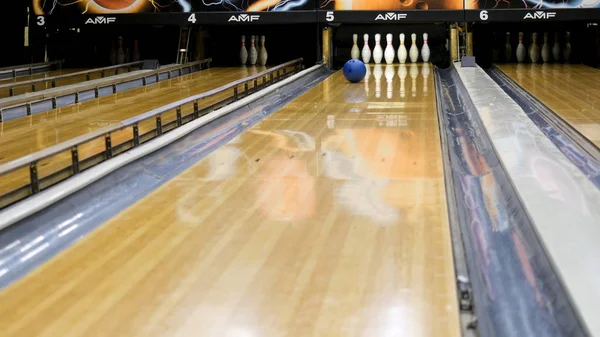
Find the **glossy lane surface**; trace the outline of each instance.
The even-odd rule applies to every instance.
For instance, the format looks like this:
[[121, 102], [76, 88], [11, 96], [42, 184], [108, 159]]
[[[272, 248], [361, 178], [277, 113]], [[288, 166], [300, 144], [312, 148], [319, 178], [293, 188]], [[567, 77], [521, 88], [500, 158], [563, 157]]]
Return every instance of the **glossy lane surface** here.
[[0, 293], [0, 328], [6, 336], [110, 336], [434, 336], [459, 337], [454, 277], [432, 76], [423, 77], [422, 65], [411, 67], [382, 67], [374, 68], [367, 84], [348, 85], [339, 72], [217, 150], [20, 281]]
[[26, 81], [46, 78], [51, 77], [67, 74], [80, 71], [84, 69], [58, 69], [56, 70], [52, 70], [44, 72], [37, 73], [30, 75], [26, 75], [8, 78], [0, 79], [0, 85], [5, 85], [5, 84], [21, 82]]
[[112, 95], [74, 105], [56, 109], [30, 116], [7, 121], [0, 124], [0, 163], [6, 162], [59, 143], [94, 130], [168, 104], [195, 94], [201, 93], [243, 77], [249, 76], [266, 68], [211, 68], [185, 76], [177, 78], [140, 88], [133, 89]]
[[[22, 82], [30, 80], [41, 80], [45, 78], [69, 74], [86, 70], [84, 69], [64, 69], [62, 70], [56, 70], [48, 72], [26, 76], [17, 77], [8, 82], [4, 81], [0, 81], [0, 85], [14, 84], [14, 91], [13, 96], [29, 93], [33, 91], [32, 87], [29, 85], [19, 85], [19, 82]], [[79, 83], [87, 80], [85, 75], [78, 75], [70, 77], [62, 78], [55, 80], [55, 87], [65, 86]], [[35, 89], [36, 92], [53, 88], [51, 82], [46, 82], [44, 83], [35, 83], [36, 88]], [[126, 68], [121, 68], [114, 70], [106, 71], [104, 77], [107, 77], [128, 72]], [[10, 97], [10, 93], [9, 88], [0, 88], [0, 98]], [[102, 74], [99, 72], [90, 73], [90, 80], [102, 79]]]
[[[242, 68], [211, 68], [185, 76], [143, 87], [129, 90], [120, 93], [26, 117], [12, 120], [0, 124], [0, 164], [10, 161], [78, 136], [190, 96], [204, 92], [238, 79], [262, 71], [266, 67], [244, 67]], [[45, 177], [69, 165], [71, 161], [69, 150], [39, 162], [38, 177]], [[0, 177], [0, 195], [30, 183], [28, 169], [21, 169]], [[102, 152], [104, 148], [104, 142], [101, 138], [78, 147], [80, 160]], [[199, 107], [203, 108], [231, 95], [230, 91], [199, 101]], [[113, 135], [113, 145], [119, 144], [121, 139], [132, 137], [129, 129]], [[155, 127], [154, 119], [140, 123], [140, 135]], [[174, 110], [163, 116], [163, 124], [175, 118]]]
[[583, 65], [572, 65], [550, 64], [537, 65], [521, 64], [504, 64], [496, 66], [553, 111], [594, 144], [600, 147], [600, 70]]

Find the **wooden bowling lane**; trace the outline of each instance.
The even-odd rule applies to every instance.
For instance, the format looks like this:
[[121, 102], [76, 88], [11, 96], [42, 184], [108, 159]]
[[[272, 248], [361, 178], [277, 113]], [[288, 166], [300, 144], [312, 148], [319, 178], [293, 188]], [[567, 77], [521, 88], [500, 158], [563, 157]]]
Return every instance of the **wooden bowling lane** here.
[[[425, 80], [419, 66], [405, 84], [405, 98], [400, 98], [400, 78], [397, 65], [388, 83], [383, 78], [378, 95], [374, 76], [370, 76], [367, 84], [348, 84], [339, 72], [218, 149], [21, 280], [0, 292], [0, 329], [4, 336], [325, 336], [459, 336], [456, 292], [432, 75]], [[386, 95], [391, 86], [391, 99]]]
[[526, 64], [502, 64], [496, 66], [544, 104], [584, 136], [600, 148], [600, 70], [583, 65], [553, 64], [534, 65]]
[[0, 85], [4, 85], [10, 83], [14, 83], [32, 80], [42, 79], [45, 78], [57, 76], [68, 74], [84, 70], [82, 69], [72, 69], [60, 69], [37, 73], [29, 75], [26, 75], [15, 77], [0, 79]]
[[[210, 68], [203, 71], [140, 88], [128, 90], [117, 94], [31, 116], [0, 123], [0, 163], [7, 162], [92, 131], [184, 98], [210, 90], [217, 87], [264, 70], [265, 66], [237, 68]], [[40, 177], [46, 177], [70, 165], [71, 158], [69, 150], [40, 161], [38, 173]], [[27, 170], [21, 169], [0, 178], [0, 195], [29, 183], [29, 174]], [[104, 141], [100, 139], [79, 146], [79, 156], [81, 160], [102, 152], [104, 148]], [[213, 96], [199, 102], [200, 110], [232, 94], [228, 92]], [[113, 145], [120, 144], [125, 138], [129, 139], [132, 131], [124, 130], [114, 134], [112, 138]], [[154, 119], [140, 123], [140, 135], [155, 127]], [[163, 124], [176, 118], [174, 110], [163, 115]], [[186, 111], [191, 111], [189, 105]]]
[[[39, 79], [83, 71], [85, 69], [65, 69], [61, 70], [56, 70], [40, 74], [34, 74], [29, 76], [25, 76], [26, 80], [21, 77], [14, 79], [16, 85], [13, 90], [13, 96], [24, 94], [32, 92], [31, 85], [23, 85], [19, 86], [18, 82], [30, 80]], [[59, 79], [55, 81], [55, 86], [58, 87], [65, 86], [87, 81], [86, 75], [80, 75], [69, 77]], [[105, 77], [126, 73], [129, 71], [125, 68], [121, 68], [114, 70], [106, 71]], [[36, 91], [40, 91], [50, 89], [52, 89], [52, 82], [47, 82], [45, 83], [36, 83]], [[5, 98], [10, 96], [10, 92], [9, 88], [0, 88], [0, 98]], [[94, 72], [90, 74], [89, 80], [95, 80], [103, 78], [101, 72]], [[0, 85], [6, 85], [12, 82], [4, 82], [0, 81]]]
[[[182, 77], [178, 77], [173, 79], [148, 86], [129, 90], [112, 95], [74, 105], [52, 110], [31, 116], [10, 120], [0, 124], [0, 164], [9, 161], [97, 129], [151, 110], [192, 95], [201, 93], [236, 80], [264, 70], [264, 67], [246, 67], [242, 68], [211, 68]], [[205, 100], [201, 103], [208, 105], [212, 100]]]

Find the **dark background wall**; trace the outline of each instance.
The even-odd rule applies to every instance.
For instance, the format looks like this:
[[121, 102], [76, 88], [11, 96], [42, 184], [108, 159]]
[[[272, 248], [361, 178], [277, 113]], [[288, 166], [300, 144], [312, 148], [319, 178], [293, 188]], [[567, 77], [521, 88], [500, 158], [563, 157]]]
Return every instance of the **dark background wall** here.
[[0, 62], [0, 66], [8, 66], [18, 64], [28, 63], [29, 56], [24, 46], [24, 29], [26, 22], [26, 8], [30, 1], [19, 0], [17, 1], [2, 1], [2, 7], [0, 10], [0, 39], [1, 43]]
[[[119, 37], [123, 38], [123, 48], [133, 56], [134, 41], [138, 41], [140, 55], [142, 59], [158, 59], [161, 64], [168, 64], [176, 61], [179, 48], [180, 27], [176, 26], [125, 26], [115, 25], [113, 26], [68, 28], [68, 27], [40, 29], [32, 26], [32, 40], [36, 40], [31, 51], [35, 62], [42, 61], [44, 56], [44, 41], [48, 40], [48, 55], [51, 60], [65, 59], [64, 67], [96, 67], [110, 65], [111, 50], [117, 47]], [[189, 59], [193, 60], [198, 48], [196, 35], [201, 33], [204, 46], [204, 57], [212, 57], [214, 66], [238, 66], [241, 41], [241, 35], [245, 35], [247, 47], [250, 43], [250, 35], [265, 35], [268, 54], [268, 64], [279, 64], [300, 57], [304, 58], [306, 64], [314, 64], [317, 60], [320, 31], [316, 24], [300, 24], [287, 26], [255, 25], [238, 25], [194, 27], [190, 32]]]
[[[494, 23], [473, 25], [474, 54], [478, 63], [483, 67], [488, 67], [493, 63], [516, 63], [516, 49], [518, 45], [519, 32], [524, 32], [524, 42], [527, 52], [526, 63], [530, 63], [528, 54], [533, 32], [537, 33], [537, 44], [541, 50], [544, 39], [544, 33], [548, 31], [550, 47], [551, 49], [554, 42], [554, 33], [557, 32], [562, 53], [565, 41], [565, 32], [569, 31], [572, 51], [569, 63], [582, 63], [592, 66], [600, 66], [600, 58], [600, 34], [598, 26], [591, 26], [586, 23], [578, 22], [555, 22], [553, 23]], [[510, 42], [512, 51], [510, 60], [506, 60], [504, 55], [506, 40], [506, 32], [510, 32]], [[494, 50], [497, 50], [498, 57], [494, 60]], [[560, 59], [561, 63], [565, 60]]]
[[[0, 28], [2, 32], [2, 52], [0, 56], [0, 66], [6, 66], [43, 61], [45, 41], [48, 41], [48, 52], [50, 59], [66, 59], [65, 67], [93, 67], [109, 65], [111, 49], [116, 46], [119, 36], [123, 37], [124, 46], [133, 57], [133, 42], [138, 39], [141, 59], [158, 59], [162, 65], [176, 61], [180, 28], [173, 26], [110, 26], [49, 29], [32, 26], [30, 30], [30, 47], [24, 47], [24, 28], [26, 24], [28, 0], [4, 1], [0, 16]], [[205, 57], [212, 57], [215, 66], [230, 66], [238, 64], [240, 41], [241, 34], [248, 36], [247, 43], [250, 35], [266, 35], [269, 64], [281, 63], [302, 56], [308, 66], [320, 60], [319, 46], [322, 26], [315, 24], [281, 25], [241, 25], [203, 26]], [[600, 27], [578, 22], [555, 22], [551, 23], [499, 23], [475, 24], [470, 28], [474, 33], [474, 53], [479, 64], [485, 67], [495, 62], [504, 62], [503, 55], [506, 31], [511, 31], [512, 62], [516, 62], [515, 54], [519, 31], [525, 32], [525, 46], [529, 45], [532, 31], [538, 32], [538, 44], [541, 48], [544, 32], [549, 32], [551, 44], [554, 39], [554, 32], [558, 32], [563, 47], [565, 30], [571, 32], [572, 57], [570, 63], [583, 63], [600, 68]], [[400, 24], [375, 26], [365, 25], [345, 25], [333, 28], [334, 36], [334, 67], [339, 68], [349, 58], [353, 33], [359, 34], [359, 48], [362, 48], [362, 34], [369, 33], [371, 48], [374, 43], [374, 34], [379, 33], [385, 38], [386, 33], [394, 34], [394, 47], [399, 46], [398, 34], [404, 32], [410, 40], [410, 33], [417, 33], [418, 46], [422, 46], [422, 33], [429, 32], [429, 43], [432, 54], [431, 61], [439, 66], [446, 67], [448, 63], [445, 47], [448, 28], [447, 24]], [[192, 35], [190, 46], [190, 59], [193, 59], [196, 38]], [[501, 56], [494, 61], [494, 49]]]
[[[99, 27], [83, 27], [79, 29], [60, 28], [50, 32], [48, 39], [48, 52], [50, 59], [65, 59], [65, 67], [95, 67], [111, 65], [111, 50], [118, 47], [118, 38], [122, 38], [124, 51], [129, 53], [131, 60], [133, 57], [134, 41], [138, 41], [140, 55], [142, 59], [158, 59], [161, 64], [168, 64], [176, 61], [178, 47], [179, 27], [173, 26], [115, 26]], [[40, 54], [43, 58], [43, 48]]]
[[268, 53], [268, 64], [278, 64], [302, 57], [306, 65], [314, 65], [317, 61], [318, 47], [321, 32], [316, 24], [295, 24], [293, 25], [243, 25], [209, 26], [202, 27], [206, 32], [205, 44], [207, 57], [213, 57], [213, 64], [217, 66], [227, 66], [238, 65], [241, 42], [241, 35], [246, 35], [246, 46], [250, 47], [250, 35], [264, 35], [266, 39], [265, 45]]

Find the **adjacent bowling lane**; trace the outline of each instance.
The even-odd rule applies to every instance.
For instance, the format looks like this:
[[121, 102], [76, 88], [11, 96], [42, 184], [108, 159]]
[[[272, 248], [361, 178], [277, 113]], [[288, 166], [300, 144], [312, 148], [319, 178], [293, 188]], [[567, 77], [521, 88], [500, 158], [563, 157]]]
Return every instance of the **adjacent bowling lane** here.
[[[10, 97], [10, 87], [4, 87], [14, 83], [13, 92], [13, 96], [24, 94], [32, 92], [32, 89], [30, 85], [18, 85], [20, 81], [23, 82], [30, 80], [37, 80], [61, 75], [65, 75], [86, 70], [87, 69], [65, 69], [61, 70], [55, 70], [43, 73], [18, 77], [11, 79], [0, 80], [0, 99], [3, 98]], [[56, 88], [57, 87], [65, 86], [87, 81], [86, 75], [82, 74], [70, 77], [62, 78], [55, 81]], [[119, 74], [123, 74], [128, 72], [127, 68], [120, 68], [114, 70], [106, 71], [105, 77]], [[52, 89], [52, 85], [51, 81], [46, 83], [36, 83], [36, 91]], [[89, 80], [96, 80], [102, 78], [101, 72], [94, 72], [89, 75]]]
[[68, 74], [84, 70], [85, 69], [59, 69], [55, 70], [51, 70], [49, 71], [15, 77], [0, 79], [0, 85], [5, 85], [5, 84], [21, 82], [25, 81], [41, 79]]
[[372, 69], [367, 84], [346, 84], [340, 71], [263, 121], [222, 146], [189, 169], [115, 217], [40, 268], [0, 293], [0, 328], [6, 336], [273, 336], [459, 336], [455, 279], [448, 223], [433, 81], [428, 66], [416, 65], [407, 67], [389, 66]]
[[537, 65], [523, 64], [502, 64], [496, 66], [502, 71], [549, 108], [584, 136], [596, 145], [600, 147], [600, 70], [583, 65], [572, 65], [550, 64]]
[[[0, 163], [4, 163], [86, 133], [95, 130], [187, 97], [198, 94], [266, 69], [262, 67], [243, 67], [241, 68], [210, 68], [205, 70], [140, 88], [133, 89], [78, 104], [60, 108], [34, 115], [0, 123]], [[213, 100], [205, 100], [202, 102], [207, 105]]]

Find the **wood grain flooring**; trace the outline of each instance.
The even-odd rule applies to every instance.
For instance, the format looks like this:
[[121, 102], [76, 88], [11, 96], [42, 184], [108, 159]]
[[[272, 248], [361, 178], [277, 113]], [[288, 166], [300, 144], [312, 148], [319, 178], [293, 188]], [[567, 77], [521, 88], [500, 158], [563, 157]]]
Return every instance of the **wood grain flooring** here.
[[405, 67], [391, 66], [372, 69], [366, 84], [348, 84], [339, 72], [224, 145], [33, 272], [0, 293], [0, 330], [4, 336], [183, 336], [459, 336], [458, 313], [453, 262], [447, 215], [433, 80], [428, 71], [430, 66]]
[[59, 69], [42, 72], [29, 75], [26, 75], [8, 78], [0, 79], [0, 85], [5, 85], [11, 83], [16, 83], [25, 81], [41, 79], [51, 77], [57, 76], [64, 75], [75, 72], [82, 71], [82, 69], [65, 68], [67, 69]]
[[[34, 92], [30, 84], [24, 85], [19, 83], [31, 80], [39, 80], [50, 77], [69, 74], [86, 70], [84, 69], [63, 69], [61, 70], [55, 70], [47, 72], [25, 76], [21, 76], [10, 80], [0, 80], [0, 85], [6, 85], [10, 83], [14, 85], [13, 92], [13, 96]], [[55, 87], [65, 86], [85, 82], [87, 79], [86, 75], [82, 74], [59, 79], [55, 80]], [[37, 92], [53, 88], [50, 80], [49, 82], [35, 83], [35, 91]], [[125, 68], [120, 68], [106, 71], [104, 77], [127, 73], [129, 71]], [[10, 93], [9, 88], [0, 88], [0, 98], [10, 97]], [[103, 78], [101, 72], [95, 72], [90, 74], [89, 80], [95, 80]]]
[[[0, 123], [0, 164], [10, 161], [98, 129], [193, 95], [202, 93], [241, 78], [249, 76], [266, 69], [265, 67], [211, 68], [180, 77], [139, 88], [133, 89], [77, 104], [37, 114]], [[69, 150], [40, 162], [40, 177], [46, 176], [69, 165], [70, 159]], [[28, 183], [28, 170], [20, 170], [0, 178], [0, 194]], [[103, 139], [80, 146], [80, 160], [104, 151]], [[208, 106], [232, 94], [228, 92], [210, 97], [200, 102], [199, 108]], [[140, 124], [140, 134], [154, 128], [156, 123], [152, 120]], [[164, 123], [175, 119], [175, 110], [163, 115]], [[125, 135], [116, 133], [113, 139], [113, 145], [117, 145]], [[127, 133], [126, 138], [131, 139], [131, 129], [122, 132]]]
[[584, 136], [600, 148], [600, 70], [583, 65], [553, 64], [534, 65], [526, 64], [502, 64], [496, 66], [549, 108]]

